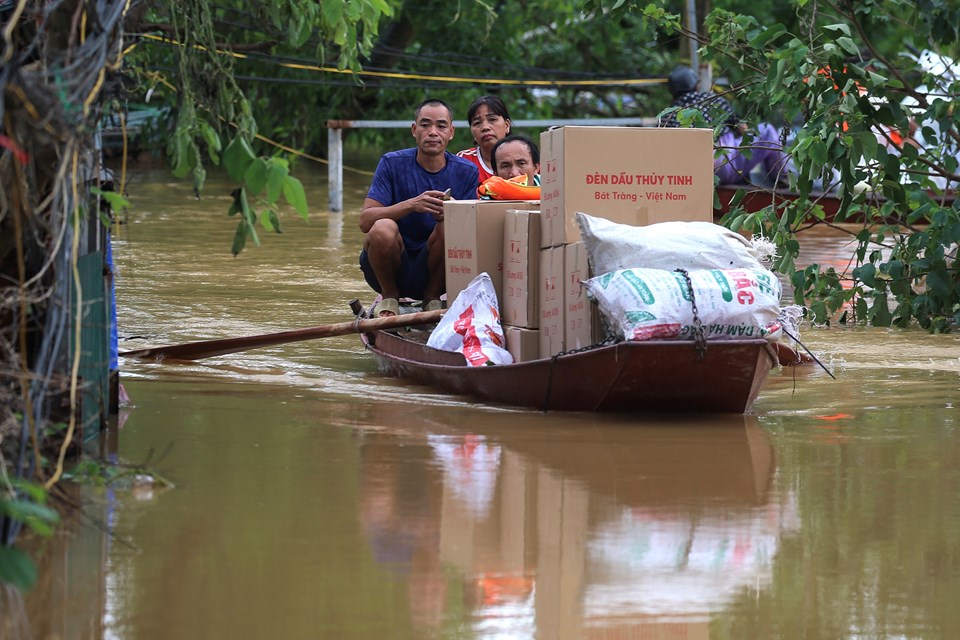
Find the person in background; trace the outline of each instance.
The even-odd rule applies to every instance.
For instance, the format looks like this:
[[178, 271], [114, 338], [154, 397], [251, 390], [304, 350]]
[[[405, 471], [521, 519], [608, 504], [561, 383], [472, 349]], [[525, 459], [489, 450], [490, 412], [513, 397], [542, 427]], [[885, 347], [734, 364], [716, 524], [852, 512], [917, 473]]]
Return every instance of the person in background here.
[[694, 70], [686, 66], [678, 66], [669, 74], [667, 84], [673, 99], [671, 106], [676, 109], [662, 119], [661, 126], [670, 127], [680, 127], [677, 117], [680, 110], [691, 108], [698, 109], [710, 127], [715, 127], [721, 124], [725, 125], [725, 130], [745, 132], [745, 127], [731, 104], [723, 97], [711, 91], [697, 91], [699, 83], [699, 78]]
[[786, 182], [789, 158], [784, 151], [777, 128], [768, 123], [760, 122], [750, 144], [751, 158], [744, 157], [739, 148], [748, 129], [727, 99], [711, 91], [697, 91], [700, 80], [692, 68], [678, 65], [668, 76], [668, 87], [673, 97], [672, 107], [676, 109], [663, 118], [660, 126], [679, 127], [677, 115], [683, 109], [698, 109], [711, 128], [723, 127], [715, 145], [714, 171], [722, 184], [745, 184], [756, 181], [765, 186]]
[[474, 141], [477, 146], [458, 152], [458, 156], [467, 160], [475, 165], [479, 170], [478, 185], [495, 173], [492, 167], [490, 155], [493, 147], [498, 141], [511, 133], [511, 120], [506, 106], [500, 97], [489, 95], [485, 95], [475, 99], [468, 107], [467, 118]]
[[359, 262], [367, 283], [383, 297], [377, 312], [380, 317], [399, 314], [399, 297], [405, 297], [423, 301], [423, 309], [428, 311], [442, 308], [440, 297], [444, 291], [444, 257], [443, 202], [447, 199], [472, 199], [477, 188], [478, 172], [474, 165], [445, 151], [454, 134], [453, 114], [449, 105], [438, 99], [427, 99], [417, 107], [411, 130], [417, 146], [382, 155], [360, 214], [359, 226], [365, 235]]
[[510, 179], [525, 174], [528, 178], [528, 185], [540, 186], [540, 156], [538, 147], [529, 137], [517, 134], [508, 136], [498, 141], [491, 150], [491, 163], [496, 175], [505, 179]]

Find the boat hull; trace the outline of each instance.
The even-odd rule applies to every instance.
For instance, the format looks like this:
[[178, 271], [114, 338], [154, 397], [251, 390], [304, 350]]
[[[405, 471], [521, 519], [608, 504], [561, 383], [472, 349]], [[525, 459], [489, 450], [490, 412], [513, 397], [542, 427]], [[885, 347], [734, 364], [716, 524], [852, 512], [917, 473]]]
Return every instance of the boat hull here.
[[750, 409], [777, 358], [765, 340], [735, 340], [710, 342], [704, 358], [698, 361], [691, 341], [623, 342], [556, 357], [511, 365], [467, 367], [462, 354], [440, 351], [390, 332], [363, 335], [364, 342], [376, 359], [381, 372], [420, 384], [436, 387], [450, 393], [470, 396], [486, 402], [551, 411], [614, 411], [668, 413], [682, 412], [743, 413]]

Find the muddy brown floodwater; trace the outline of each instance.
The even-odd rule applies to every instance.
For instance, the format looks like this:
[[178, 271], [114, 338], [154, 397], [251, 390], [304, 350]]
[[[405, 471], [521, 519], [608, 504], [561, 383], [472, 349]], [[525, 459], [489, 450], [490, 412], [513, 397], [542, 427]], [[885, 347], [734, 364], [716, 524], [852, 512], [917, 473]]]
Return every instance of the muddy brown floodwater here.
[[[774, 372], [749, 416], [663, 419], [639, 416], [558, 415], [483, 406], [380, 376], [355, 335], [291, 344], [183, 364], [122, 362], [122, 379], [133, 403], [121, 416], [116, 460], [148, 467], [174, 483], [173, 489], [145, 484], [86, 491], [88, 517], [43, 547], [41, 583], [26, 596], [4, 595], [9, 638], [665, 638], [716, 639], [959, 638], [960, 594], [960, 341], [913, 330], [803, 328], [803, 339], [837, 379], [814, 367]], [[308, 224], [287, 212], [282, 233], [234, 258], [229, 253], [235, 222], [225, 217], [227, 185], [212, 178], [201, 201], [162, 171], [138, 171], [129, 189], [132, 209], [114, 236], [121, 349], [264, 333], [346, 320], [350, 298], [370, 299], [356, 262], [361, 240], [356, 218], [369, 178], [348, 176], [345, 214], [327, 213], [324, 177], [302, 171], [313, 211]], [[848, 249], [841, 234], [820, 231], [803, 238], [807, 260], [842, 261]]]

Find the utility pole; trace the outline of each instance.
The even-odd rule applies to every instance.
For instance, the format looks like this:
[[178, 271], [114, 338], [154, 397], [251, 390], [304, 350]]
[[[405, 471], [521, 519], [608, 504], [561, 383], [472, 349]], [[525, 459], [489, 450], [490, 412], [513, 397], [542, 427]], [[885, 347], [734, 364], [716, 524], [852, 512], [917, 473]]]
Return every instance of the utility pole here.
[[690, 60], [690, 65], [693, 70], [699, 74], [699, 67], [698, 44], [696, 37], [698, 26], [696, 6], [696, 0], [686, 0], [686, 18], [688, 30], [692, 33], [689, 38]]
[[698, 51], [699, 44], [697, 38], [699, 26], [698, 15], [707, 15], [711, 8], [711, 0], [686, 0], [686, 16], [687, 28], [691, 34], [688, 40], [690, 52], [690, 67], [697, 73], [701, 90], [709, 90], [713, 85], [712, 66], [708, 63], [700, 61]]

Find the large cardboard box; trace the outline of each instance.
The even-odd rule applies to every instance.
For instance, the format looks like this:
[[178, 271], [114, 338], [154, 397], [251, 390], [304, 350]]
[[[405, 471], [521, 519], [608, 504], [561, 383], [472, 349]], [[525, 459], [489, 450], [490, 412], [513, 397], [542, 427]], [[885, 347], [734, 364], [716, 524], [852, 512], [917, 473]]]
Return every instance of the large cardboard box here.
[[522, 327], [503, 325], [505, 336], [506, 347], [513, 357], [515, 363], [525, 362], [538, 359], [540, 355], [539, 330]]
[[564, 247], [541, 249], [539, 269], [540, 355], [543, 359], [564, 351]]
[[538, 209], [538, 202], [478, 200], [448, 201], [444, 203], [445, 277], [448, 306], [452, 304], [458, 294], [481, 272], [487, 272], [492, 280], [499, 301], [502, 307], [503, 293], [502, 280], [503, 258], [504, 217], [507, 209]]
[[586, 288], [579, 283], [590, 278], [586, 247], [582, 241], [564, 246], [564, 342], [565, 350], [574, 350], [594, 344], [594, 304], [587, 297]]
[[546, 130], [541, 135], [541, 207], [542, 215], [541, 248], [577, 242], [580, 238], [574, 215], [578, 211], [617, 222], [639, 226], [666, 221], [713, 221], [713, 134], [709, 129], [570, 126]]
[[537, 285], [539, 280], [540, 211], [528, 211], [511, 209], [506, 212], [504, 226], [503, 249], [504, 257], [503, 280], [503, 289], [504, 295], [501, 301], [501, 319], [507, 324], [518, 327], [537, 328], [539, 324], [539, 298]]

